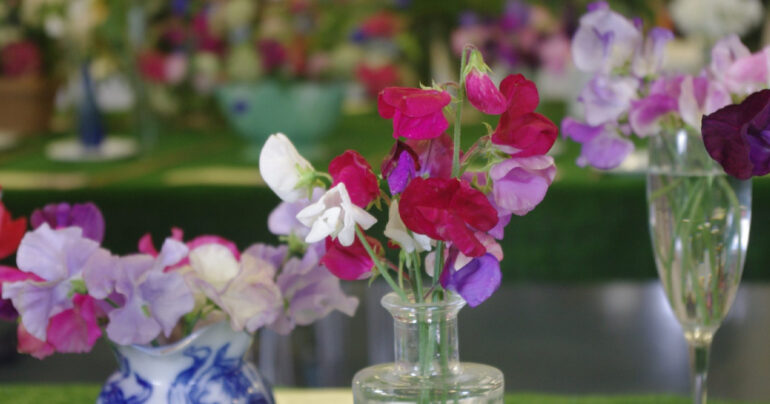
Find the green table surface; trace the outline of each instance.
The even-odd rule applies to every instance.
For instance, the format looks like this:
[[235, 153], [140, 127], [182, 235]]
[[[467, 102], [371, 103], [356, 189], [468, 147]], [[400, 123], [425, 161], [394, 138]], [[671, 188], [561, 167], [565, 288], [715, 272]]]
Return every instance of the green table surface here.
[[[55, 404], [93, 403], [99, 391], [100, 386], [94, 385], [83, 385], [68, 384], [64, 385], [0, 385], [0, 401], [5, 404], [36, 404], [40, 403]], [[506, 394], [505, 400], [506, 404], [638, 404], [686, 404], [691, 403], [691, 399], [682, 396], [666, 395], [576, 395], [572, 396], [528, 393]], [[276, 393], [277, 404], [297, 404], [302, 402], [320, 404], [342, 404], [353, 403], [349, 390], [339, 389], [297, 389], [277, 388]], [[710, 399], [708, 403], [717, 404], [737, 404], [742, 402]]]
[[[14, 215], [27, 215], [35, 208], [54, 201], [94, 201], [103, 209], [107, 222], [107, 233], [103, 244], [117, 253], [135, 252], [138, 239], [148, 231], [159, 241], [168, 234], [171, 226], [181, 226], [188, 236], [215, 234], [231, 239], [243, 248], [254, 242], [277, 242], [266, 228], [267, 214], [279, 201], [268, 188], [259, 185], [256, 162], [245, 158], [250, 145], [223, 126], [215, 130], [162, 130], [151, 148], [136, 158], [118, 162], [90, 163], [61, 163], [47, 160], [41, 153], [46, 144], [65, 135], [51, 135], [26, 139], [15, 149], [0, 153], [0, 186], [4, 183], [3, 200]], [[557, 158], [558, 174], [545, 199], [535, 210], [523, 217], [514, 217], [503, 240], [505, 282], [528, 281], [571, 282], [650, 279], [657, 277], [649, 239], [644, 175], [609, 174], [574, 166], [579, 145], [561, 140], [563, 151]], [[321, 147], [312, 150], [314, 165], [324, 168], [332, 156], [348, 148], [360, 150], [376, 170], [392, 144], [390, 122], [370, 113], [343, 116]], [[761, 207], [770, 205], [770, 180], [761, 178], [754, 181], [752, 229], [744, 280], [770, 281], [770, 249], [762, 247], [770, 244], [770, 211]], [[464, 143], [471, 142], [485, 131], [482, 124], [464, 126]], [[563, 115], [563, 106], [547, 104], [540, 110], [557, 123]], [[371, 234], [381, 234], [387, 217], [380, 212], [380, 221]]]

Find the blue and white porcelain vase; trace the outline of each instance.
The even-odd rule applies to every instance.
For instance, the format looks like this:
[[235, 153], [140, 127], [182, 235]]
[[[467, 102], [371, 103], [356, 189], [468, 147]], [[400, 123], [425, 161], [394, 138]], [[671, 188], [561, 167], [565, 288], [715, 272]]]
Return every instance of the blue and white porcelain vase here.
[[220, 322], [198, 330], [184, 339], [170, 345], [158, 347], [133, 345], [115, 347], [120, 367], [105, 383], [96, 404], [207, 404], [212, 403], [275, 404], [270, 386], [265, 382], [247, 355], [252, 341], [252, 336], [245, 332], [234, 332], [228, 322]]

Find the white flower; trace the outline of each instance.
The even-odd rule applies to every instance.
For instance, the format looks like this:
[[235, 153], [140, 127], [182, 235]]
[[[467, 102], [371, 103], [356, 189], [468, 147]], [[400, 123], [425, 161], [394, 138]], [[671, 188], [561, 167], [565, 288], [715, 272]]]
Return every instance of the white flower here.
[[240, 270], [238, 262], [230, 250], [223, 245], [211, 243], [202, 245], [196, 248], [190, 252], [189, 257], [191, 266], [195, 272], [197, 277], [211, 284], [217, 288], [221, 288], [237, 276]]
[[252, 332], [274, 321], [281, 312], [282, 304], [281, 292], [274, 280], [276, 269], [269, 262], [244, 254], [239, 263], [231, 251], [225, 247], [217, 244], [208, 244], [197, 248], [190, 255], [190, 265], [193, 270], [187, 273], [189, 283], [208, 297], [229, 317], [233, 330], [245, 330]]
[[743, 35], [762, 21], [763, 13], [761, 1], [755, 0], [676, 0], [670, 4], [671, 14], [677, 26], [685, 33], [689, 35], [702, 35], [711, 39], [716, 39], [728, 34], [734, 34]]
[[315, 243], [323, 240], [328, 236], [339, 239], [340, 245], [349, 246], [353, 244], [355, 237], [355, 227], [357, 223], [364, 229], [369, 229], [377, 219], [361, 208], [353, 204], [343, 182], [334, 187], [328, 190], [319, 200], [300, 211], [296, 217], [304, 225], [311, 228], [305, 240], [308, 243]]
[[398, 205], [398, 200], [394, 199], [391, 203], [389, 210], [389, 219], [384, 232], [385, 236], [395, 241], [400, 245], [402, 249], [408, 253], [415, 251], [419, 252], [431, 250], [431, 240], [428, 236], [416, 233], [410, 233], [400, 217]]
[[259, 163], [260, 173], [266, 184], [285, 202], [294, 202], [308, 196], [306, 190], [296, 189], [304, 171], [313, 171], [312, 165], [300, 155], [289, 139], [281, 132], [270, 136], [262, 147]]

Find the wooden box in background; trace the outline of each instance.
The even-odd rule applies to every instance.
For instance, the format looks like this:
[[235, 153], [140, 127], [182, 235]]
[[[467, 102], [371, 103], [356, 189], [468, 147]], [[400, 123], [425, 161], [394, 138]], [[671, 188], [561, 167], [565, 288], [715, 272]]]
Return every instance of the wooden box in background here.
[[23, 76], [14, 78], [0, 78], [0, 132], [8, 132], [22, 134], [29, 134], [42, 133], [49, 130], [53, 109], [55, 90], [55, 85], [49, 80], [35, 76]]

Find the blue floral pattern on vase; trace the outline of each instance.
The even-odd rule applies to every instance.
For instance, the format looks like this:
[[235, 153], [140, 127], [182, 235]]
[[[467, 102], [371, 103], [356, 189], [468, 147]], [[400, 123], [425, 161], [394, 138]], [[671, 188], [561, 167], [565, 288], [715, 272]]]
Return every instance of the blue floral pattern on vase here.
[[167, 347], [123, 346], [115, 347], [120, 366], [119, 370], [110, 377], [102, 388], [97, 404], [222, 404], [227, 403], [250, 404], [275, 404], [269, 385], [264, 381], [251, 361], [245, 359], [252, 338], [248, 333], [232, 331], [228, 323], [218, 323], [198, 331], [185, 339]]

